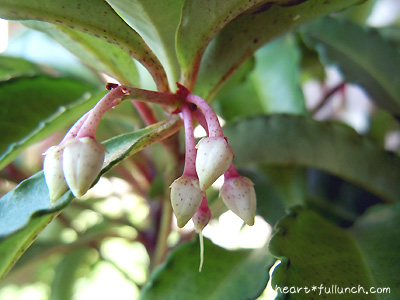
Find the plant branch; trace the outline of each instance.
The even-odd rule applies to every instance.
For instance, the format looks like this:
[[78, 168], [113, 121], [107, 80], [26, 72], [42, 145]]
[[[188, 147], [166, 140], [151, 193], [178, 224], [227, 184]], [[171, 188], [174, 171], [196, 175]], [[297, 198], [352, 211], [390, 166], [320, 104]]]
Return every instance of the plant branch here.
[[341, 82], [330, 90], [331, 91], [328, 91], [318, 103], [311, 111], [311, 112], [313, 115], [317, 113], [328, 101], [334, 94], [344, 87], [346, 83], [345, 82]]

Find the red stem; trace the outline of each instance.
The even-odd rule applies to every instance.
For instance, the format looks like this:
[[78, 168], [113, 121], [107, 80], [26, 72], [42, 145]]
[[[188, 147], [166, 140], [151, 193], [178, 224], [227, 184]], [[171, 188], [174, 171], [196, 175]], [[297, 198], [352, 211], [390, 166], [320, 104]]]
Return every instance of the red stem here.
[[157, 121], [154, 115], [152, 110], [145, 104], [147, 103], [145, 103], [132, 100], [131, 101], [144, 121], [147, 125], [151, 125], [157, 123]]

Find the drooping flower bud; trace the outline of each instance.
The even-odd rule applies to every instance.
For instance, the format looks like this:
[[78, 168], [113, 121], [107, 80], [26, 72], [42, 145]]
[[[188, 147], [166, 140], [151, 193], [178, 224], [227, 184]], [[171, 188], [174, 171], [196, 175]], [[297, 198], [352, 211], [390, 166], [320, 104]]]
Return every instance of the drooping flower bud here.
[[233, 152], [231, 148], [224, 137], [206, 137], [199, 142], [197, 146], [196, 169], [199, 179], [200, 184], [200, 188], [204, 191], [210, 187], [215, 181], [220, 176], [227, 171], [232, 161], [234, 156]]
[[77, 197], [83, 196], [91, 186], [101, 170], [105, 155], [105, 147], [100, 142], [88, 137], [81, 138], [76, 138], [71, 140], [66, 143], [63, 153], [63, 168], [65, 179], [73, 194]]
[[254, 225], [254, 221], [256, 210], [256, 196], [253, 182], [246, 177], [238, 176], [240, 177], [232, 177], [225, 181], [220, 191], [220, 195], [226, 205], [229, 209], [243, 220], [246, 224], [251, 226]]
[[177, 224], [180, 228], [184, 227], [187, 222], [191, 219], [198, 209], [202, 201], [204, 194], [204, 192], [200, 190], [199, 183], [199, 179], [187, 176], [182, 176], [175, 180], [170, 186], [171, 190], [171, 202], [174, 213], [177, 219]]
[[212, 215], [208, 205], [206, 196], [204, 196], [201, 205], [192, 218], [196, 232], [201, 232], [207, 225], [211, 219]]
[[43, 166], [45, 180], [49, 190], [50, 201], [54, 202], [60, 198], [64, 193], [68, 191], [68, 187], [64, 177], [62, 162], [63, 152], [63, 148], [60, 146], [53, 146], [44, 153], [45, 155]]

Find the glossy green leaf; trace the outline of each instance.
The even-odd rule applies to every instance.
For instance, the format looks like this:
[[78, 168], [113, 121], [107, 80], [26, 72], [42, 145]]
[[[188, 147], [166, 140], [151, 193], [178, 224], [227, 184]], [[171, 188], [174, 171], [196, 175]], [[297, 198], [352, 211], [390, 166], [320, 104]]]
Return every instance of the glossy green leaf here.
[[[32, 242], [40, 231], [67, 205], [74, 199], [72, 195], [69, 191], [54, 203], [50, 202], [48, 191], [42, 172], [39, 172], [21, 183], [14, 189], [0, 199], [0, 279], [4, 276]], [[124, 158], [137, 152], [148, 146], [173, 134], [181, 127], [181, 120], [177, 115], [163, 122], [158, 123], [138, 131], [121, 135], [104, 142], [104, 144], [108, 151], [100, 176], [106, 172], [115, 165], [121, 162]]]
[[0, 81], [4, 81], [9, 80], [16, 77], [27, 76], [32, 76], [40, 74], [44, 74], [44, 71], [37, 65], [33, 63], [22, 58], [0, 55]]
[[[296, 209], [278, 223], [269, 246], [271, 253], [282, 261], [275, 269], [272, 275], [272, 288], [278, 286], [281, 290], [281, 297], [288, 296], [283, 291], [284, 287], [309, 287], [309, 293], [302, 291], [290, 294], [290, 299], [308, 299], [321, 297], [328, 299], [398, 299], [400, 295], [400, 283], [398, 275], [400, 271], [398, 261], [400, 257], [399, 251], [400, 247], [400, 207], [398, 203], [394, 205], [384, 205], [372, 208], [360, 218], [351, 228], [343, 229], [327, 221], [313, 211], [305, 209]], [[365, 292], [356, 293], [344, 293], [344, 288], [354, 288], [356, 292], [360, 286]], [[379, 288], [390, 288], [390, 292], [372, 294]], [[312, 291], [312, 286], [325, 287], [325, 289]], [[375, 290], [370, 290], [371, 286]]]
[[179, 80], [180, 72], [180, 68], [177, 57], [175, 47], [175, 38], [178, 25], [181, 15], [184, 0], [165, 0], [161, 1], [155, 0], [107, 0], [108, 3], [120, 14], [122, 18], [140, 34], [159, 58], [165, 69], [168, 75], [171, 87], [175, 87], [175, 82]]
[[268, 273], [269, 268], [273, 262], [265, 249], [246, 250], [236, 251], [229, 251], [214, 245], [206, 239], [204, 244], [205, 248], [205, 259], [202, 272], [198, 272], [199, 260], [199, 250], [198, 241], [193, 242], [182, 245], [176, 249], [170, 254], [165, 263], [155, 270], [151, 277], [149, 282], [143, 289], [140, 299], [143, 300], [184, 300], [188, 299], [195, 300], [232, 300], [255, 299], [262, 293], [268, 281], [269, 276]]
[[400, 158], [392, 153], [388, 152], [368, 139], [359, 135], [352, 129], [344, 125], [333, 123], [322, 123], [308, 118], [282, 115], [274, 115], [267, 117], [257, 117], [226, 125], [223, 130], [235, 152], [235, 160], [238, 165], [263, 163], [263, 164], [287, 166], [303, 166], [317, 168], [342, 178], [358, 185], [378, 196], [389, 201], [400, 201]]
[[159, 89], [164, 91], [168, 90], [168, 83], [164, 69], [157, 58], [145, 43], [137, 32], [136, 32], [120, 18], [118, 14], [110, 7], [106, 1], [96, 0], [51, 0], [35, 1], [13, 0], [0, 0], [0, 17], [13, 20], [38, 20], [66, 26], [89, 34], [106, 41], [119, 47], [132, 56], [145, 66], [152, 75]]
[[376, 103], [390, 112], [397, 115], [400, 115], [400, 78], [397, 71], [400, 67], [400, 51], [393, 44], [389, 43], [379, 35], [377, 31], [367, 29], [353, 23], [348, 22], [331, 18], [325, 18], [316, 21], [306, 26], [302, 31], [304, 39], [307, 43], [318, 51], [322, 60], [326, 63], [336, 65], [346, 80], [361, 85], [369, 94]]
[[314, 19], [344, 8], [359, 2], [359, 0], [330, 0], [326, 1], [314, 0], [309, 0], [300, 4], [288, 7], [284, 6], [274, 5], [269, 6], [262, 10], [250, 13], [246, 13], [240, 16], [227, 25], [222, 31], [218, 33], [208, 47], [202, 59], [194, 93], [208, 99], [212, 97], [217, 90], [230, 75], [236, 69], [259, 48], [269, 41], [271, 41], [284, 33]]
[[98, 99], [90, 98], [90, 91], [93, 91], [93, 87], [87, 84], [77, 80], [68, 78], [52, 78], [44, 76], [36, 76], [32, 77], [21, 77], [0, 83], [0, 101], [2, 108], [0, 111], [0, 128], [2, 135], [0, 142], [0, 170], [10, 162], [25, 148], [29, 145], [46, 137], [57, 129], [78, 118], [95, 104]]
[[103, 72], [119, 81], [120, 83], [135, 86], [139, 86], [139, 75], [133, 60], [129, 55], [116, 46], [105, 41], [79, 31], [71, 29], [67, 27], [38, 21], [23, 21], [22, 24], [29, 27], [46, 33], [68, 50], [82, 60], [84, 63], [89, 65], [98, 71]]
[[206, 47], [211, 40], [224, 26], [244, 12], [256, 7], [263, 5], [267, 6], [273, 3], [278, 3], [284, 5], [299, 2], [294, 0], [256, 0], [252, 1], [244, 0], [231, 0], [227, 1], [211, 0], [190, 0], [185, 2], [182, 13], [182, 19], [177, 34], [177, 41], [176, 46], [179, 60], [182, 67], [183, 75], [183, 84], [191, 90], [194, 85], [200, 63], [201, 58]]

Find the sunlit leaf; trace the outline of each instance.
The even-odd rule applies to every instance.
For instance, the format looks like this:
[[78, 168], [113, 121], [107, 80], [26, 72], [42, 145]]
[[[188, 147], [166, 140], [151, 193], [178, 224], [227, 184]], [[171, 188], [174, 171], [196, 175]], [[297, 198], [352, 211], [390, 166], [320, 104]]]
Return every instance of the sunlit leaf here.
[[103, 72], [119, 81], [120, 83], [135, 86], [139, 86], [139, 75], [133, 60], [129, 55], [116, 46], [98, 38], [64, 26], [51, 24], [50, 23], [35, 21], [23, 21], [22, 24], [31, 28], [42, 31], [50, 36], [72, 53], [78, 57], [86, 64], [90, 65], [98, 71]]
[[198, 270], [199, 262], [199, 250], [198, 241], [184, 244], [173, 251], [164, 264], [154, 271], [149, 282], [143, 290], [140, 299], [143, 300], [184, 300], [188, 299], [195, 300], [232, 300], [255, 299], [262, 293], [268, 281], [268, 270], [273, 262], [265, 249], [261, 249], [234, 251], [229, 251], [214, 245], [209, 241], [205, 240], [205, 259], [201, 274]]
[[[347, 229], [341, 228], [327, 221], [313, 211], [305, 209], [296, 209], [278, 223], [269, 246], [271, 253], [283, 262], [275, 268], [272, 277], [272, 288], [279, 287], [281, 296], [285, 296], [284, 287], [306, 287], [310, 289], [307, 294], [303, 289], [299, 292], [290, 293], [290, 299], [309, 299], [320, 296], [326, 299], [365, 299], [396, 299], [400, 296], [399, 279], [397, 275], [400, 271], [398, 262], [400, 258], [399, 254], [400, 242], [398, 238], [400, 234], [400, 207], [398, 203], [394, 205], [383, 205], [372, 208], [361, 217], [357, 221], [352, 227]], [[390, 293], [376, 293], [378, 288], [390, 288]], [[355, 288], [359, 293], [343, 292], [344, 288]], [[319, 287], [315, 291], [311, 290], [313, 286]], [[342, 295], [336, 291], [342, 291]], [[358, 288], [363, 287], [363, 291]], [[320, 290], [321, 285], [324, 289]]]
[[38, 20], [66, 26], [83, 32], [104, 40], [119, 47], [144, 65], [152, 75], [159, 89], [164, 91], [168, 90], [168, 83], [164, 69], [157, 58], [141, 38], [140, 35], [121, 19], [117, 13], [110, 7], [106, 1], [92, 0], [54, 0], [35, 1], [13, 0], [0, 0], [0, 17], [5, 19], [18, 20]]
[[167, 72], [170, 81], [170, 85], [175, 88], [175, 82], [179, 80], [180, 72], [180, 67], [177, 58], [175, 47], [175, 40], [176, 32], [181, 15], [184, 0], [165, 0], [161, 1], [155, 0], [137, 0], [133, 1], [127, 0], [106, 0], [121, 16], [121, 17], [139, 33], [153, 50], [160, 60]]
[[244, 0], [231, 0], [227, 1], [209, 0], [191, 0], [186, 1], [183, 9], [181, 22], [177, 34], [177, 48], [178, 58], [182, 67], [183, 75], [183, 84], [192, 90], [196, 78], [201, 58], [204, 51], [211, 39], [227, 24], [241, 14], [255, 7], [259, 8], [263, 5], [268, 6], [272, 3], [278, 3], [282, 5], [287, 5], [300, 1], [292, 0], [256, 0], [252, 1]]

